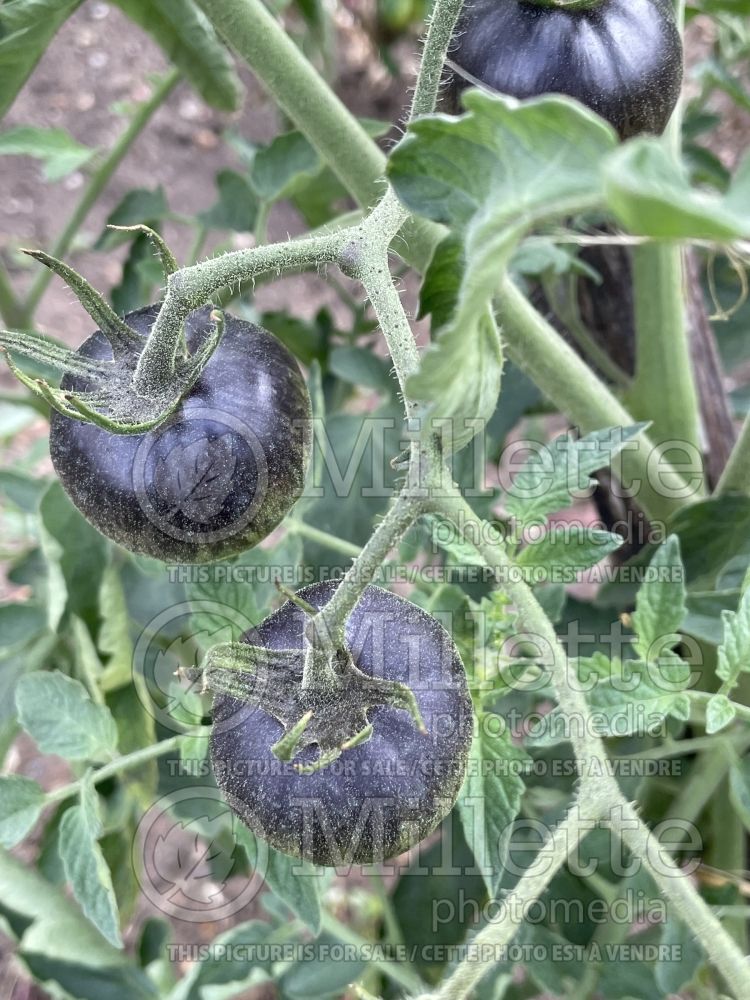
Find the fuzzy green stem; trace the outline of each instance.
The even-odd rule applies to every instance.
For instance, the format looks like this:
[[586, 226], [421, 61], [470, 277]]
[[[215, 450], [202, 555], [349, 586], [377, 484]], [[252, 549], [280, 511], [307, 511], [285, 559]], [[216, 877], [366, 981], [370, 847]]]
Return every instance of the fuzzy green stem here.
[[[630, 426], [637, 422], [604, 384], [530, 303], [509, 277], [503, 282], [498, 300], [498, 308], [504, 342], [509, 355], [533, 380], [559, 409], [585, 433], [611, 426]], [[638, 440], [636, 448], [622, 452], [623, 474], [634, 483], [639, 482], [637, 502], [652, 520], [667, 521], [690, 497], [692, 489], [662, 456], [656, 454], [654, 444], [643, 433]]]
[[342, 233], [337, 232], [330, 235], [237, 251], [206, 260], [189, 268], [183, 269], [169, 276], [165, 299], [140, 357], [134, 378], [134, 387], [139, 394], [147, 397], [170, 380], [178, 348], [181, 342], [185, 321], [190, 312], [207, 302], [215, 292], [222, 288], [267, 272], [337, 262], [342, 244]]
[[624, 389], [630, 385], [630, 378], [595, 339], [582, 320], [576, 299], [579, 280], [574, 276], [570, 276], [561, 292], [559, 280], [546, 280], [542, 277], [542, 284], [547, 299], [558, 317], [563, 323], [586, 359], [617, 387]]
[[[576, 684], [571, 684], [569, 671], [574, 670], [554, 629], [529, 586], [521, 580], [509, 555], [503, 538], [493, 526], [480, 520], [466, 501], [457, 493], [452, 497], [446, 497], [440, 504], [443, 513], [452, 520], [461, 534], [478, 549], [494, 572], [497, 583], [509, 596], [517, 608], [523, 625], [544, 650], [544, 659], [550, 671], [559, 703], [568, 718], [575, 721], [569, 736], [578, 761], [582, 763], [582, 790], [588, 784], [586, 762], [592, 757], [601, 760], [606, 759], [606, 751], [603, 741], [594, 734], [594, 727], [588, 723], [590, 712], [585, 696]], [[607, 786], [617, 799], [620, 793], [613, 779], [602, 779], [597, 783], [600, 788]]]
[[[199, 0], [201, 6], [218, 31], [247, 63], [273, 98], [317, 150], [361, 207], [370, 208], [387, 189], [384, 176], [386, 157], [285, 32], [283, 28], [259, 0]], [[405, 245], [398, 250], [411, 264], [422, 269], [427, 266], [442, 229], [422, 220], [410, 220], [404, 235]], [[446, 4], [455, 6], [457, 0], [438, 0], [441, 8]], [[417, 88], [426, 96], [430, 89], [417, 81]], [[435, 40], [442, 45], [444, 39], [441, 32]], [[434, 15], [434, 20], [443, 21], [443, 13]], [[428, 54], [428, 64], [433, 66], [433, 56]]]
[[681, 246], [672, 244], [653, 244], [634, 248], [632, 253], [636, 335], [636, 375], [628, 397], [632, 410], [638, 418], [648, 418], [653, 422], [652, 435], [657, 445], [666, 442], [683, 442], [698, 453], [700, 440], [697, 395], [692, 371], [684, 293], [683, 255]]
[[[181, 76], [178, 70], [172, 70], [159, 81], [149, 99], [139, 106], [128, 125], [90, 179], [68, 222], [53, 247], [50, 255], [62, 258], [67, 252], [82, 223], [135, 141], [153, 116], [175, 87]], [[51, 273], [42, 270], [33, 283], [23, 305], [25, 325], [29, 325], [36, 309], [52, 277]]]
[[317, 528], [293, 517], [288, 517], [283, 524], [290, 533], [299, 535], [351, 558], [356, 558], [362, 551], [361, 547]]
[[695, 823], [731, 767], [732, 755], [728, 750], [724, 741], [715, 739], [713, 746], [708, 748], [699, 756], [692, 769], [689, 779], [667, 813], [667, 820], [675, 820], [687, 826]]
[[716, 495], [720, 496], [732, 493], [750, 494], [750, 414], [746, 419], [739, 437], [734, 446], [716, 489]]
[[310, 140], [355, 199], [365, 207], [372, 205], [383, 191], [384, 156], [370, 140], [363, 128], [339, 100], [260, 0], [200, 0], [200, 6], [226, 41], [252, 68], [265, 88], [294, 123]]
[[620, 838], [635, 858], [640, 859], [658, 887], [703, 947], [711, 962], [724, 978], [737, 1000], [750, 996], [750, 963], [731, 936], [726, 931], [690, 881], [642, 822], [633, 805], [623, 800], [620, 808], [611, 810], [607, 820], [609, 826]]
[[392, 945], [404, 945], [404, 940], [399, 919], [391, 896], [382, 873], [379, 869], [375, 868], [372, 875], [372, 880], [375, 887], [375, 893], [381, 906], [386, 941]]
[[439, 13], [433, 12], [425, 41], [419, 74], [412, 102], [409, 120], [413, 120], [421, 115], [433, 113], [436, 105], [445, 62], [457, 20], [463, 5], [463, 0], [441, 0]]
[[[711, 827], [711, 838], [707, 860], [709, 864], [739, 879], [746, 869], [746, 834], [742, 819], [731, 807], [729, 780], [725, 778], [722, 786], [717, 790], [710, 807]], [[726, 915], [721, 918], [717, 915], [743, 952], [747, 953], [747, 920]], [[738, 903], [740, 899], [735, 894], [735, 898]]]
[[[596, 818], [585, 814], [574, 806], [557, 827], [549, 833], [537, 856], [504, 902], [502, 919], [493, 921], [478, 934], [472, 943], [478, 953], [485, 948], [499, 951], [510, 943], [522, 924], [514, 919], [515, 915], [526, 912], [543, 893], [559, 870], [585, 837], [594, 827]], [[464, 960], [452, 974], [431, 997], [431, 1000], [464, 1000], [471, 995], [475, 987], [488, 970], [488, 966], [481, 961]]]
[[[397, 544], [420, 513], [422, 503], [403, 494], [390, 509], [378, 526], [348, 572], [343, 578], [331, 600], [313, 621], [315, 630], [323, 642], [340, 648], [344, 642], [345, 623], [366, 587], [372, 582], [390, 550]], [[305, 666], [307, 672], [307, 660]]]
[[[126, 755], [120, 756], [92, 773], [90, 780], [95, 784], [99, 783], [129, 770], [135, 769], [149, 761], [179, 748], [184, 741], [199, 736], [209, 736], [212, 726], [205, 726], [189, 732], [182, 733], [152, 745], [138, 749]], [[84, 779], [79, 779], [46, 794], [46, 801], [50, 803], [63, 801], [78, 794]]]
[[[632, 754], [627, 754], [622, 757], [628, 761], [639, 760], [657, 760], [677, 756], [682, 756], [709, 749], [715, 749], [718, 737], [714, 736], [699, 737], [666, 744]], [[745, 727], [739, 727], [727, 731], [726, 736], [722, 735], [737, 751], [741, 755], [750, 745], [750, 734]]]

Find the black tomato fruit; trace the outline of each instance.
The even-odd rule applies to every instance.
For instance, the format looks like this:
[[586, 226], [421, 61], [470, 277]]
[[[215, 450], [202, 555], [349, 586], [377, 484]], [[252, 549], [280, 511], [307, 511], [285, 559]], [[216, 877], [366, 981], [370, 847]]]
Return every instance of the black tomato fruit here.
[[[232, 556], [260, 542], [283, 518], [302, 492], [310, 452], [311, 412], [308, 391], [294, 357], [270, 332], [226, 314], [224, 336], [195, 384], [166, 421], [144, 434], [114, 434], [97, 426], [52, 412], [50, 446], [54, 468], [72, 502], [99, 531], [127, 549], [166, 561], [203, 562]], [[208, 306], [190, 314], [184, 328], [188, 348], [194, 350], [212, 324]], [[127, 314], [124, 321], [143, 337], [147, 336], [160, 308], [154, 305]], [[82, 356], [98, 359], [111, 358], [111, 347], [99, 330], [78, 349]], [[86, 378], [65, 375], [63, 389], [86, 390]]]
[[610, 122], [623, 139], [645, 133], [659, 134], [664, 130], [678, 99], [682, 78], [682, 47], [670, 0], [602, 0], [578, 7], [556, 6], [552, 0], [545, 5], [526, 0], [472, 0], [463, 10], [450, 54], [451, 60], [466, 76], [454, 71], [448, 90], [448, 107], [456, 112], [460, 105], [458, 95], [475, 81], [498, 92], [522, 99], [555, 92], [573, 97]]
[[[370, 709], [368, 715], [373, 731], [369, 740], [346, 750], [330, 765], [312, 773], [299, 772], [294, 765], [315, 759], [317, 746], [306, 746], [292, 762], [278, 760], [270, 750], [284, 731], [279, 721], [264, 710], [222, 694], [215, 696], [211, 756], [215, 777], [230, 807], [248, 827], [278, 850], [323, 866], [368, 863], [397, 855], [429, 834], [452, 807], [462, 784], [472, 737], [473, 713], [464, 669], [453, 641], [436, 619], [406, 600], [380, 588], [368, 586], [346, 624], [346, 643], [356, 666], [363, 673], [408, 685], [415, 695], [427, 732], [420, 732], [408, 712], [383, 704]], [[242, 640], [272, 649], [302, 649], [306, 613], [289, 601]], [[323, 583], [301, 589], [299, 596], [317, 608], [324, 606], [335, 592], [335, 584]]]

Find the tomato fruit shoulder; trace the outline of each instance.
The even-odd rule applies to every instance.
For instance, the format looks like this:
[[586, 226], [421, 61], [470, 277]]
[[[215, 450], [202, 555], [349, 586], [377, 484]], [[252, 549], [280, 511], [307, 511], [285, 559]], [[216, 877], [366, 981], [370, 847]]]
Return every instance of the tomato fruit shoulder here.
[[524, 100], [547, 93], [559, 93], [573, 97], [610, 122], [622, 139], [645, 133], [659, 134], [664, 130], [679, 97], [682, 79], [682, 47], [670, 0], [607, 0], [577, 9], [542, 5], [526, 0], [477, 0], [466, 5], [456, 31], [449, 57], [457, 68], [450, 81], [448, 99], [454, 110], [459, 108], [459, 94], [475, 81], [493, 90]]

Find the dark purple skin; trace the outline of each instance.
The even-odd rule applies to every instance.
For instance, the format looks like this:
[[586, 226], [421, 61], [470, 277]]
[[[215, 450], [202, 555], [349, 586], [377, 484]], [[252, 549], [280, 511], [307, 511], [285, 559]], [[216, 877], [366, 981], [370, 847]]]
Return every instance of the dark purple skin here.
[[[610, 122], [623, 140], [639, 134], [660, 134], [665, 129], [679, 96], [683, 71], [681, 38], [675, 23], [670, 0], [603, 0], [599, 6], [578, 10], [566, 10], [540, 6], [521, 0], [471, 0], [464, 8], [450, 53], [451, 60], [486, 87], [521, 100], [553, 92], [572, 96]], [[473, 84], [453, 72], [447, 104], [456, 112], [460, 107], [459, 93]]]
[[[145, 434], [122, 435], [52, 412], [50, 446], [54, 469], [74, 504], [99, 531], [127, 549], [170, 562], [205, 562], [235, 555], [257, 544], [282, 520], [302, 492], [310, 452], [311, 413], [309, 396], [296, 360], [275, 337], [263, 329], [225, 314], [225, 333], [198, 380], [167, 421]], [[192, 312], [186, 324], [187, 345], [192, 351], [212, 325], [209, 306]], [[154, 305], [128, 314], [124, 320], [145, 338], [160, 308]], [[99, 330], [78, 349], [86, 357], [111, 358], [111, 348]], [[86, 388], [85, 380], [66, 376], [62, 388]]]
[[[317, 758], [317, 746], [308, 746], [291, 762], [279, 762], [270, 749], [283, 733], [282, 724], [263, 710], [225, 695], [215, 697], [211, 757], [216, 780], [231, 808], [248, 827], [278, 850], [320, 865], [364, 864], [396, 856], [428, 835], [452, 808], [462, 783], [472, 737], [473, 715], [464, 668], [450, 636], [432, 616], [407, 601], [376, 586], [368, 586], [346, 624], [346, 641], [357, 667], [365, 673], [408, 683], [415, 695], [428, 732], [422, 735], [407, 712], [388, 706], [373, 707], [368, 714], [375, 731], [368, 741], [345, 751], [333, 764], [312, 774], [299, 774], [292, 768], [295, 762], [307, 763]], [[289, 601], [242, 640], [271, 648], [302, 648], [305, 613]], [[300, 590], [299, 595], [318, 609], [330, 600], [336, 585], [323, 582]]]

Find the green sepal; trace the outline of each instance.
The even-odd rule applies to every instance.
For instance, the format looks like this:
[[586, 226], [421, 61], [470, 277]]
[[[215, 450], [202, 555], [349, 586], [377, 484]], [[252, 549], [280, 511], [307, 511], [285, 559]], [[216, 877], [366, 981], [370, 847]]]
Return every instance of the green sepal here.
[[77, 272], [58, 259], [39, 250], [23, 249], [22, 252], [45, 265], [63, 280], [74, 293], [85, 310], [107, 338], [112, 348], [115, 359], [121, 354], [130, 354], [142, 348], [142, 338], [120, 317], [116, 313], [96, 289]]
[[270, 750], [282, 761], [293, 760], [298, 752], [311, 745], [317, 745], [318, 757], [310, 763], [293, 765], [300, 773], [312, 773], [326, 767], [345, 752], [369, 740], [373, 731], [367, 715], [370, 708], [386, 705], [409, 712], [420, 733], [427, 732], [414, 694], [409, 687], [398, 682], [370, 676], [359, 670], [347, 649], [334, 650], [331, 654], [331, 684], [323, 682], [307, 687], [302, 685], [305, 657], [304, 649], [275, 650], [240, 642], [219, 644], [208, 651], [200, 668], [186, 672], [193, 681], [201, 675], [204, 688], [259, 707], [279, 721], [285, 732]]
[[175, 256], [162, 236], [148, 225], [138, 224], [124, 226], [108, 224], [107, 228], [118, 231], [141, 233], [147, 236], [160, 259], [161, 264], [165, 279], [178, 270], [178, 263]]
[[[219, 344], [225, 328], [224, 314], [215, 309], [210, 315], [216, 326], [192, 356], [178, 359], [166, 385], [146, 398], [133, 391], [133, 373], [145, 341], [110, 309], [104, 301], [84, 280], [79, 279], [93, 294], [106, 312], [99, 312], [95, 299], [89, 298], [89, 313], [112, 344], [114, 360], [87, 358], [40, 334], [0, 331], [0, 350], [4, 350], [11, 373], [23, 384], [66, 417], [95, 425], [115, 434], [144, 433], [166, 420], [176, 409], [197, 380]], [[28, 375], [13, 360], [10, 353], [17, 353], [47, 365], [66, 375], [87, 378], [92, 384], [90, 391], [74, 392], [53, 387], [44, 380]], [[119, 330], [124, 326], [133, 338], [133, 350], [123, 350], [124, 337]], [[61, 264], [64, 273], [76, 274]], [[111, 316], [117, 321], [117, 329], [112, 325]]]

